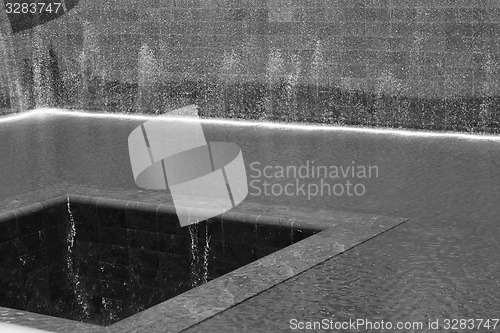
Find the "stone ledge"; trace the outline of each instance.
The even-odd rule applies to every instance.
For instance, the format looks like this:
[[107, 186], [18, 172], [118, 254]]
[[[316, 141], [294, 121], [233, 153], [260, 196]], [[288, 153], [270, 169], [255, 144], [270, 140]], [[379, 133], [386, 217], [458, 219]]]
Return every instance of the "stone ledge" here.
[[[322, 231], [316, 234], [265, 257], [198, 287], [106, 327], [89, 324], [18, 310], [0, 307], [0, 321], [58, 332], [96, 333], [174, 332], [178, 332], [248, 299], [254, 296], [362, 243], [406, 221], [402, 218], [393, 218], [373, 215], [331, 211], [320, 211], [294, 210], [288, 207], [269, 206], [246, 204], [221, 215], [222, 220], [238, 221], [273, 226], [291, 226], [295, 228]], [[116, 189], [99, 189], [87, 186], [66, 184], [62, 184], [32, 194], [23, 201], [12, 201], [5, 206], [8, 210], [0, 213], [0, 224], [8, 218], [21, 217], [39, 210], [64, 204], [68, 201], [84, 204], [112, 206], [121, 209], [137, 209], [151, 212], [174, 214], [175, 210], [172, 204], [168, 204], [168, 194], [164, 193], [137, 190], [133, 192]]]

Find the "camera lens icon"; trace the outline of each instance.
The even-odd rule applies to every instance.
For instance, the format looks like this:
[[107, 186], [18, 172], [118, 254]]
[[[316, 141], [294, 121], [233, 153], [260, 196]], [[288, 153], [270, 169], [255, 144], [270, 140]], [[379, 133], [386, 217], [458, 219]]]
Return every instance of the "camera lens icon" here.
[[[228, 142], [206, 142], [195, 104], [171, 112], [168, 116], [145, 122], [132, 131], [128, 139], [129, 154], [135, 182], [140, 187], [146, 189], [170, 190], [180, 225], [185, 226], [205, 220], [218, 215], [233, 208], [244, 200], [248, 193], [247, 177], [241, 150], [238, 145]], [[178, 121], [170, 121], [171, 116], [189, 117]]]

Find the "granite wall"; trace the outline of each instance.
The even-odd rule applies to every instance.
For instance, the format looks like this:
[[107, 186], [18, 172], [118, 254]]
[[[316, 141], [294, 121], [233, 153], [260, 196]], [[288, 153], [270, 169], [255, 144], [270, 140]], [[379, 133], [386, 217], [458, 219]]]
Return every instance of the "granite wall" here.
[[[361, 119], [361, 123], [403, 124], [412, 121], [434, 126], [437, 122], [448, 123], [462, 113], [472, 114], [472, 118], [458, 121], [474, 126], [496, 127], [491, 98], [500, 95], [498, 80], [500, 20], [500, 2], [494, 0], [142, 0], [80, 0], [75, 8], [60, 18], [14, 36], [13, 43], [24, 87], [34, 80], [35, 86], [25, 99], [30, 106], [59, 105], [98, 109], [153, 112], [193, 102], [210, 104], [213, 111], [206, 111], [211, 115], [223, 113], [235, 118], [254, 111], [253, 118], [349, 123], [350, 118]], [[412, 118], [414, 110], [401, 111], [413, 99], [442, 100], [459, 99], [460, 112], [440, 121], [425, 104], [422, 116]], [[382, 107], [397, 110], [392, 120], [379, 114], [373, 121], [373, 113]], [[249, 105], [239, 110], [234, 106], [250, 100]], [[276, 104], [288, 106], [278, 113]], [[51, 70], [51, 63], [57, 63], [57, 71]], [[363, 114], [356, 105], [366, 109]], [[387, 95], [391, 100], [381, 102]]]

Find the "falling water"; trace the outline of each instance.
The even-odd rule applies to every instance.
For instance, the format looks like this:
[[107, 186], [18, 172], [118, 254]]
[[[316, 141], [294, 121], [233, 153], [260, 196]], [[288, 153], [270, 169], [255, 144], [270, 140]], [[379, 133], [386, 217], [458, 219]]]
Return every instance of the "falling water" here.
[[81, 86], [79, 104], [81, 108], [88, 108], [91, 103], [100, 102], [103, 96], [94, 96], [94, 99], [90, 97], [91, 89], [91, 82], [99, 81], [98, 84], [103, 85], [103, 74], [102, 53], [99, 44], [99, 34], [95, 27], [87, 21], [83, 21], [82, 24], [84, 28], [83, 35], [83, 43], [79, 58], [80, 76], [80, 82]]
[[403, 89], [401, 82], [397, 80], [390, 67], [385, 68], [377, 79], [374, 89], [375, 100], [374, 102], [373, 121], [376, 125], [383, 126], [391, 126], [400, 119], [394, 119], [395, 113], [393, 109], [390, 109], [390, 105], [386, 105], [386, 102], [384, 98], [385, 95], [394, 96], [400, 96]]
[[101, 299], [101, 303], [103, 306], [104, 312], [107, 318], [105, 318], [111, 322], [112, 322], [117, 319], [117, 315], [115, 314], [114, 309], [110, 301], [103, 297]]
[[313, 80], [314, 92], [314, 107], [311, 111], [311, 113], [315, 111], [316, 114], [312, 114], [313, 119], [317, 119], [317, 114], [321, 111], [323, 111], [319, 109], [319, 105], [320, 97], [319, 99], [320, 80], [322, 75], [323, 69], [323, 65], [324, 61], [323, 58], [322, 45], [320, 40], [316, 40], [316, 43], [312, 62], [311, 67], [311, 79]]
[[283, 58], [281, 52], [277, 49], [273, 48], [270, 52], [268, 65], [266, 69], [266, 76], [268, 95], [264, 103], [265, 107], [266, 113], [263, 118], [271, 117], [272, 119], [276, 111], [276, 107], [275, 103], [276, 97], [276, 93], [275, 91], [278, 85], [280, 78], [283, 73], [284, 69], [284, 63]]
[[[10, 107], [14, 112], [18, 112], [24, 110], [25, 106], [23, 102], [21, 85], [18, 76], [16, 63], [14, 55], [12, 53], [12, 43], [9, 36], [5, 36], [0, 29], [0, 73], [5, 73], [6, 78], [6, 84], [8, 88], [9, 92]], [[2, 81], [0, 77], [0, 84]]]
[[[8, 67], [8, 60], [9, 58], [7, 52], [7, 47], [3, 36], [1, 32], [0, 33], [0, 88], [4, 89], [4, 85], [8, 90], [10, 90], [10, 87], [10, 83], [11, 79]], [[2, 91], [0, 89], [0, 94], [4, 95], [3, 94]], [[11, 100], [11, 97], [9, 95], [9, 97]], [[9, 91], [9, 94], [10, 95], [10, 91]]]
[[491, 53], [488, 53], [486, 60], [483, 66], [484, 71], [486, 76], [481, 88], [480, 93], [481, 100], [479, 114], [479, 123], [480, 127], [483, 131], [487, 131], [492, 124], [492, 109], [493, 109], [491, 96], [495, 95], [494, 94], [495, 74], [494, 76], [493, 63]]
[[198, 247], [198, 239], [197, 234], [198, 228], [197, 224], [191, 224], [188, 228], [190, 236], [191, 246], [190, 256], [191, 276], [191, 281], [192, 287], [199, 285], [198, 280], [198, 275], [199, 277], [198, 270], [199, 259], [198, 252], [199, 254]]
[[203, 253], [201, 253], [199, 243], [198, 233], [199, 227], [198, 223], [195, 223], [188, 226], [190, 236], [191, 244], [190, 258], [191, 270], [191, 282], [193, 287], [206, 283], [208, 279], [208, 267], [209, 261], [210, 241], [210, 237], [208, 231], [208, 223], [205, 223], [205, 234], [204, 236], [205, 242], [203, 245]]
[[138, 61], [138, 88], [137, 107], [139, 111], [143, 113], [155, 108], [153, 101], [152, 89], [158, 74], [161, 71], [152, 51], [147, 44], [143, 44], [139, 52]]
[[69, 218], [69, 229], [67, 235], [67, 250], [66, 261], [68, 269], [68, 275], [71, 280], [73, 288], [73, 292], [76, 298], [78, 303], [81, 307], [82, 312], [85, 317], [90, 317], [90, 307], [85, 295], [83, 292], [81, 283], [77, 267], [74, 266], [73, 259], [73, 252], [74, 242], [76, 235], [76, 227], [74, 219], [72, 214], [70, 204], [69, 197], [68, 195], [67, 202], [67, 210]]
[[286, 86], [286, 91], [289, 117], [289, 121], [298, 121], [297, 114], [298, 110], [297, 95], [297, 86], [301, 72], [301, 63], [298, 55], [294, 54], [290, 58], [291, 66], [291, 72], [287, 75]]
[[203, 253], [203, 262], [202, 279], [202, 283], [206, 283], [208, 279], [208, 268], [209, 260], [210, 242], [211, 236], [209, 235], [208, 228], [208, 223], [205, 223], [205, 233], [204, 237], [205, 241]]
[[48, 71], [50, 61], [49, 57], [49, 53], [47, 48], [46, 37], [42, 36], [42, 30], [34, 28], [32, 32], [33, 40], [33, 74], [34, 84], [33, 88], [34, 92], [34, 103], [36, 108], [53, 106], [53, 95], [54, 93]]
[[240, 70], [241, 60], [238, 54], [233, 50], [229, 52], [224, 52], [224, 53], [220, 70], [220, 81], [222, 82], [223, 108], [226, 115], [235, 116], [235, 110], [240, 106], [235, 104], [235, 100], [233, 96], [232, 90], [238, 79], [237, 76]]

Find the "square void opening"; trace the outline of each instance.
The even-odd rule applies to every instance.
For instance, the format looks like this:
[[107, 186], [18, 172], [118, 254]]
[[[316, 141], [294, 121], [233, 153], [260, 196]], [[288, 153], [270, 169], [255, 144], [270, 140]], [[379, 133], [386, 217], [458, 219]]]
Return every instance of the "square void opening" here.
[[316, 231], [249, 223], [240, 221], [224, 221], [214, 218], [189, 227], [181, 228], [175, 215], [84, 204], [74, 202], [45, 209], [0, 223], [0, 306], [44, 314], [104, 326], [109, 325], [178, 295], [192, 288], [214, 279], [314, 234]]

